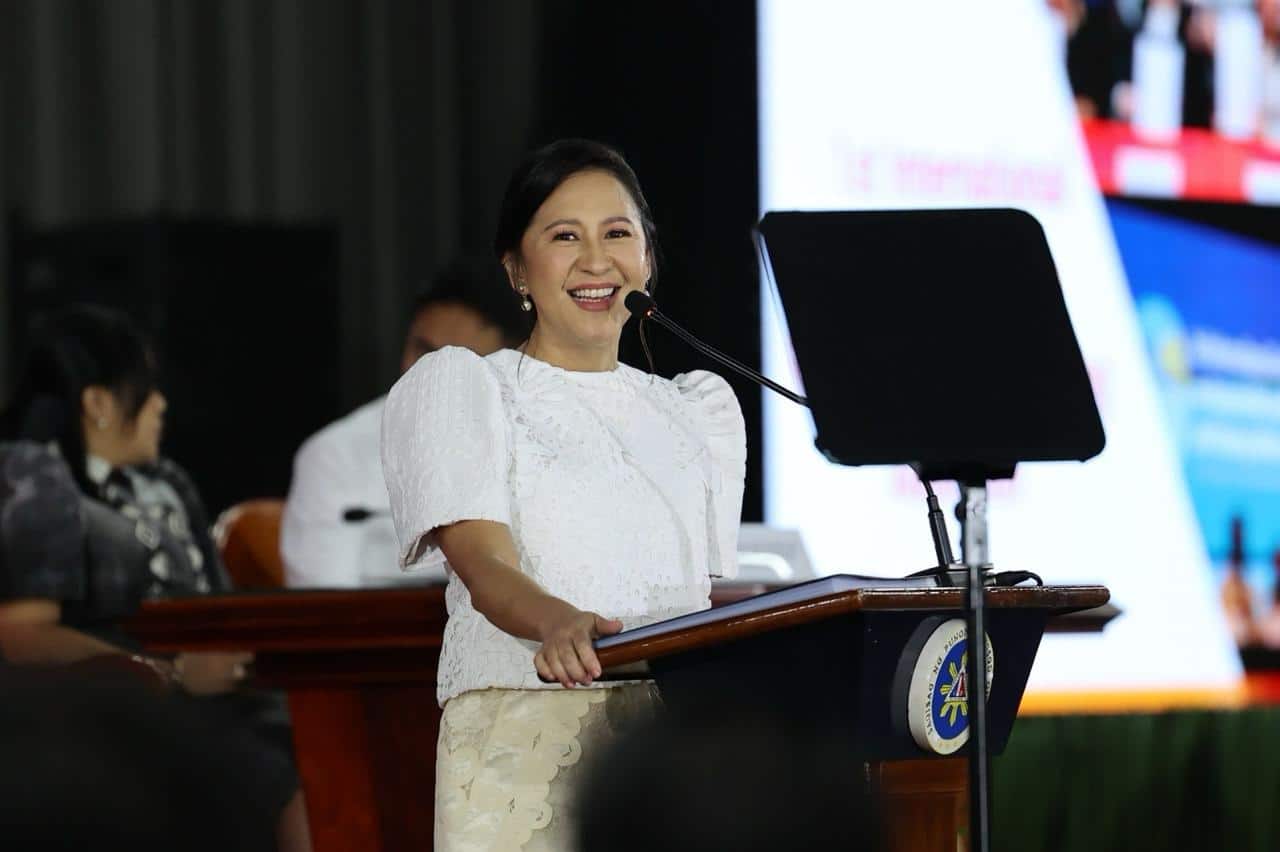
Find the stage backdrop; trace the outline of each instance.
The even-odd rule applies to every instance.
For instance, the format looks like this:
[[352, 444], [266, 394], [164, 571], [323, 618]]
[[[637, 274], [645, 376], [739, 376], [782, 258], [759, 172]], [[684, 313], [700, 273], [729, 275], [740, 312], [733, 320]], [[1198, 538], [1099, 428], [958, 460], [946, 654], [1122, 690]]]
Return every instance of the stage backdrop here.
[[[981, 207], [1019, 207], [1034, 214], [1046, 231], [1103, 417], [1108, 443], [1103, 455], [1089, 462], [1027, 465], [991, 490], [991, 553], [997, 569], [1034, 569], [1050, 583], [1103, 581], [1126, 613], [1099, 637], [1049, 637], [1042, 647], [1031, 683], [1032, 692], [1135, 689], [1215, 694], [1236, 685], [1241, 671], [1217, 602], [1218, 594], [1179, 448], [1146, 344], [1165, 294], [1143, 293], [1141, 320], [1102, 195], [1095, 182], [1065, 70], [1066, 31], [1048, 4], [1011, 0], [983, 5], [930, 2], [835, 2], [764, 0], [759, 5], [761, 208], [765, 210]], [[801, 529], [820, 571], [895, 575], [933, 563], [920, 486], [907, 470], [833, 467], [812, 448], [812, 424], [803, 409], [765, 397], [766, 517], [772, 523]], [[763, 287], [763, 348], [768, 373], [789, 384], [798, 382], [776, 298]], [[852, 256], [836, 276], [814, 288], [893, 286], [893, 281], [864, 281]], [[1124, 230], [1148, 239], [1156, 224], [1120, 209]], [[944, 368], [963, 336], [958, 328], [955, 339], [932, 341]], [[1256, 262], [1247, 245], [1231, 250], [1241, 264]]]

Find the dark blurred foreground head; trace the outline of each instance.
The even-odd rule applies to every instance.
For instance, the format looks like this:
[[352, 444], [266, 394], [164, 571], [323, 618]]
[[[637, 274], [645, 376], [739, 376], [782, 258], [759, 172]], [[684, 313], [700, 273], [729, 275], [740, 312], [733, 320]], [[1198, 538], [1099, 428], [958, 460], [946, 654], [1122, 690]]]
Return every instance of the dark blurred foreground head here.
[[624, 852], [732, 850], [739, 852], [879, 849], [877, 816], [863, 764], [832, 738], [812, 731], [784, 730], [760, 720], [739, 717], [714, 724], [657, 722], [620, 739], [591, 765], [578, 793], [577, 810], [579, 819], [578, 852]]
[[228, 742], [189, 704], [172, 700], [152, 686], [117, 673], [15, 669], [0, 665], [0, 848], [41, 852], [104, 849], [206, 852], [264, 849], [263, 838], [272, 838], [274, 816], [247, 795], [232, 742]]

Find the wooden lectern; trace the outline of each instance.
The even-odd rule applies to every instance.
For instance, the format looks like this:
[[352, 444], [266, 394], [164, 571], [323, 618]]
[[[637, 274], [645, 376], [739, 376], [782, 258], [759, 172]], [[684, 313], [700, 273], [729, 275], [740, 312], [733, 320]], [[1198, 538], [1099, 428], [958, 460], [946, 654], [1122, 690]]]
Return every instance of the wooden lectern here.
[[[962, 635], [962, 588], [871, 588], [838, 592], [740, 615], [729, 615], [692, 627], [612, 645], [599, 653], [607, 675], [645, 674], [656, 679], [669, 713], [710, 713], [721, 718], [734, 711], [837, 732], [847, 744], [849, 760], [864, 761], [883, 804], [883, 848], [890, 850], [955, 850], [968, 825], [966, 753], [935, 730], [933, 739], [947, 756], [925, 747], [913, 730], [912, 704], [931, 704], [939, 697], [932, 688], [918, 696], [913, 690], [930, 678], [947, 691], [963, 680], [963, 645], [954, 648], [951, 683], [942, 664], [948, 657], [932, 649], [933, 636]], [[993, 588], [988, 591], [988, 622], [993, 676], [988, 701], [990, 749], [997, 755], [1006, 744], [1041, 637], [1051, 618], [1106, 605], [1110, 595], [1104, 587]]]
[[[440, 714], [435, 698], [436, 667], [446, 615], [443, 585], [409, 588], [240, 594], [147, 603], [126, 627], [151, 650], [253, 650], [256, 683], [288, 691], [295, 745], [317, 852], [428, 850], [432, 844], [435, 751]], [[962, 591], [957, 589], [873, 590], [851, 592], [720, 621], [654, 640], [623, 643], [601, 652], [602, 663], [613, 669], [647, 665], [674, 711], [715, 694], [741, 699], [740, 685], [749, 678], [758, 699], [791, 713], [786, 686], [799, 676], [819, 678], [833, 700], [813, 717], [816, 723], [852, 726], [862, 747], [850, 759], [865, 760], [884, 800], [887, 850], [954, 850], [966, 816], [966, 777], [963, 759], [928, 758], [903, 730], [892, 700], [904, 652], [922, 623], [959, 615]], [[1036, 649], [1050, 617], [1102, 606], [1109, 596], [1101, 586], [991, 589], [989, 628], [996, 663], [990, 700], [993, 746], [1004, 746]], [[760, 588], [718, 589], [717, 603], [744, 598]], [[796, 655], [805, 655], [812, 671], [799, 672]], [[816, 713], [811, 702], [797, 712]]]

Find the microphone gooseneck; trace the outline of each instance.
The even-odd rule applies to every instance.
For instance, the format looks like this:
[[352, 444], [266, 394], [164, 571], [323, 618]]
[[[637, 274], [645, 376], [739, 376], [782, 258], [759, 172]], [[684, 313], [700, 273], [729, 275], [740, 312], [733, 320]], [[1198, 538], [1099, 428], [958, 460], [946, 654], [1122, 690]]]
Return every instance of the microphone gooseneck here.
[[647, 293], [637, 290], [628, 294], [624, 301], [625, 307], [640, 320], [651, 319], [666, 328], [694, 349], [715, 361], [792, 401], [808, 408], [808, 399], [780, 385], [748, 366], [704, 343], [663, 314], [657, 307], [655, 302]]
[[[748, 366], [704, 343], [662, 313], [647, 292], [636, 290], [628, 294], [624, 301], [625, 307], [640, 320], [652, 319], [666, 328], [697, 351], [755, 382], [802, 406], [809, 407], [807, 398], [779, 385]], [[932, 576], [940, 586], [963, 585], [963, 575], [958, 569], [963, 567], [954, 563], [943, 515], [929, 481], [922, 478], [928, 499], [930, 531], [939, 565], [909, 576]], [[1010, 585], [1027, 578], [1011, 579]]]

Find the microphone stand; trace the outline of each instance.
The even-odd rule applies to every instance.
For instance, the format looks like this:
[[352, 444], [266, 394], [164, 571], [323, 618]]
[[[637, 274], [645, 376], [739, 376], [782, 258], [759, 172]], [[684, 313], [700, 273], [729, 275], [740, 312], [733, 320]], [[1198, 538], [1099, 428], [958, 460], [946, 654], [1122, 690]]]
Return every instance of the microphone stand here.
[[[962, 552], [966, 577], [966, 683], [970, 716], [969, 767], [970, 799], [970, 852], [989, 852], [989, 750], [987, 728], [987, 691], [984, 568], [988, 561], [986, 517], [986, 481], [962, 482]], [[744, 364], [704, 343], [663, 314], [645, 291], [631, 291], [623, 304], [640, 320], [653, 319], [700, 353], [803, 407], [810, 407], [807, 398], [780, 385]], [[948, 570], [953, 563], [943, 517], [929, 482], [921, 469], [916, 468], [928, 495], [930, 526], [939, 566], [922, 573], [936, 573], [938, 585], [949, 585], [956, 572]]]
[[971, 852], [988, 852], [990, 832], [990, 773], [987, 707], [988, 674], [986, 666], [986, 628], [984, 567], [988, 562], [988, 550], [986, 508], [986, 482], [961, 482], [961, 500], [964, 505], [961, 536], [962, 554], [967, 576], [966, 601], [967, 670], [968, 706], [971, 712], [969, 729], [970, 843]]

